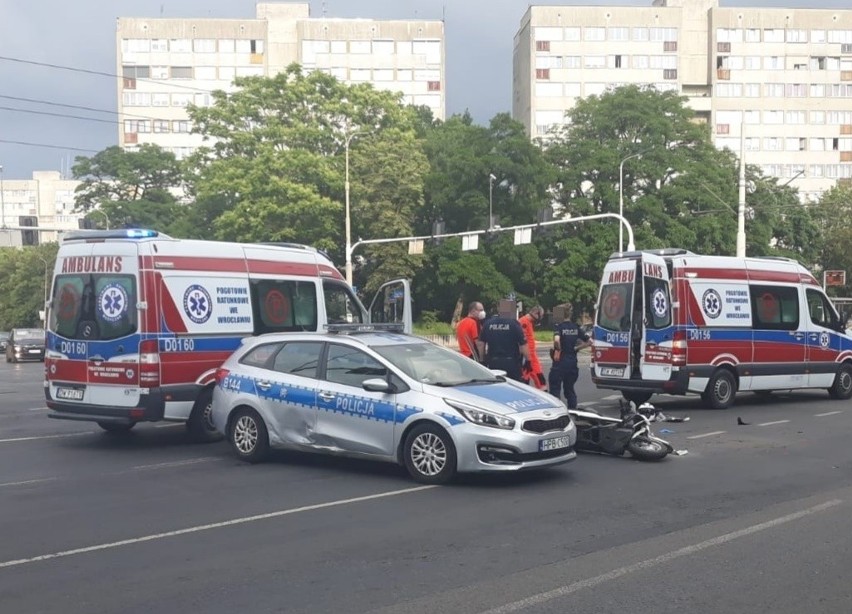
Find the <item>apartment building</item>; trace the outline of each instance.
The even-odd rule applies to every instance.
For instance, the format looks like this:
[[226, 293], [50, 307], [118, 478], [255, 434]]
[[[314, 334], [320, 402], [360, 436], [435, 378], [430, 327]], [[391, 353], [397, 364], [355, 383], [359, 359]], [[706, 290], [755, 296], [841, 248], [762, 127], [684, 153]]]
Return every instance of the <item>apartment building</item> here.
[[649, 7], [586, 6], [530, 6], [515, 37], [513, 76], [513, 116], [524, 124], [532, 137], [545, 137], [578, 99], [626, 84], [638, 84], [681, 93], [700, 120], [706, 122], [716, 145], [739, 153], [744, 135], [746, 162], [761, 166], [765, 173], [797, 187], [805, 200], [812, 200], [840, 180], [852, 181], [852, 10], [828, 9], [719, 7], [718, 0], [655, 0]]
[[118, 108], [122, 121], [119, 130], [119, 145], [128, 148], [144, 143], [156, 143], [183, 159], [202, 143], [201, 136], [190, 134], [192, 126], [185, 109], [188, 104], [211, 105], [211, 92], [218, 89], [232, 91], [235, 76], [273, 76], [295, 61], [308, 70], [322, 70], [347, 83], [370, 82], [377, 88], [401, 93], [404, 103], [429, 106], [436, 118], [445, 117], [444, 25], [442, 21], [311, 18], [308, 3], [260, 2], [256, 4], [256, 17], [247, 19], [208, 19], [120, 18], [116, 27], [117, 71], [124, 77], [118, 84]]
[[[74, 212], [75, 204], [75, 191], [80, 181], [63, 179], [59, 171], [34, 171], [31, 179], [3, 179], [0, 173], [0, 247], [31, 245], [41, 242], [57, 241], [60, 232], [55, 229], [75, 230], [79, 228], [79, 220], [84, 214]], [[51, 231], [8, 229], [9, 226], [16, 227], [48, 227]]]

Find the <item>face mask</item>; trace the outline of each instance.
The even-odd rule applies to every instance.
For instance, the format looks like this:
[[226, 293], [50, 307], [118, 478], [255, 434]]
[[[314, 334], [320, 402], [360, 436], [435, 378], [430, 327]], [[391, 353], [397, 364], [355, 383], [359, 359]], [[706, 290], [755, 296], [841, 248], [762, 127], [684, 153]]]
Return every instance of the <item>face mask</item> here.
[[481, 320], [485, 319], [486, 315], [486, 311], [482, 310], [477, 313], [477, 318]]

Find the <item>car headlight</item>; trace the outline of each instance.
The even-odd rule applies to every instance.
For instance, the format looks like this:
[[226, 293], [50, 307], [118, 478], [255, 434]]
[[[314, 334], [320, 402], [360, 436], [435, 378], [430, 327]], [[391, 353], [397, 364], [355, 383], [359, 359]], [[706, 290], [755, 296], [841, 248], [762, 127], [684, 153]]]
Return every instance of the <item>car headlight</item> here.
[[508, 430], [514, 429], [515, 421], [510, 418], [483, 410], [479, 408], [456, 401], [447, 399], [443, 399], [447, 404], [458, 412], [470, 422], [478, 425]]

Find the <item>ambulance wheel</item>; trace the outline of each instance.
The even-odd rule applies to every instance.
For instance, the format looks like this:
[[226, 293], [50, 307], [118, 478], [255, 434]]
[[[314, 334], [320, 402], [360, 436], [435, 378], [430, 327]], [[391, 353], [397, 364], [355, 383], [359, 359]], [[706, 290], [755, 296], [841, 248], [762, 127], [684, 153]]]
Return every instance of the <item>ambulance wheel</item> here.
[[625, 400], [630, 401], [634, 403], [638, 406], [648, 401], [653, 395], [653, 393], [647, 392], [622, 391], [622, 395]]
[[415, 481], [426, 484], [444, 484], [454, 477], [457, 469], [457, 460], [455, 447], [451, 438], [445, 430], [439, 426], [425, 422], [419, 425], [414, 426], [405, 439], [403, 451], [404, 464], [409, 474]]
[[727, 369], [718, 369], [713, 375], [708, 383], [707, 387], [702, 395], [704, 402], [714, 409], [726, 409], [732, 405], [737, 391], [737, 385], [734, 377]]
[[210, 443], [222, 440], [222, 434], [217, 431], [212, 419], [212, 390], [208, 388], [202, 391], [197, 398], [187, 422], [186, 427], [189, 435], [192, 440], [199, 443]]
[[261, 462], [269, 455], [269, 441], [268, 432], [264, 422], [260, 415], [252, 409], [244, 407], [237, 410], [230, 421], [229, 438], [236, 456], [242, 460], [253, 464]]
[[828, 390], [829, 394], [832, 399], [844, 400], [852, 398], [852, 366], [848, 363], [844, 363], [840, 368], [836, 376], [832, 387]]
[[98, 426], [104, 430], [110, 433], [121, 433], [130, 431], [136, 424], [135, 422], [127, 423], [99, 422], [98, 421]]

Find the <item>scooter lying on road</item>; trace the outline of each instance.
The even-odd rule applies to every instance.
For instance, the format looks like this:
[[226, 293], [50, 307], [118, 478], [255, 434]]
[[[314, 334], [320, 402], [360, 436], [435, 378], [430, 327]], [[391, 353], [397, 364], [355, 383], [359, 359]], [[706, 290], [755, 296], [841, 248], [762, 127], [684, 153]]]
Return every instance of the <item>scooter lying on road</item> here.
[[636, 459], [644, 461], [659, 461], [675, 451], [673, 446], [668, 442], [652, 434], [650, 426], [658, 412], [651, 403], [644, 403], [637, 409], [633, 402], [621, 403], [620, 418], [606, 416], [590, 410], [576, 409], [569, 409], [569, 413], [577, 428], [577, 437], [576, 450], [622, 456], [626, 450]]

